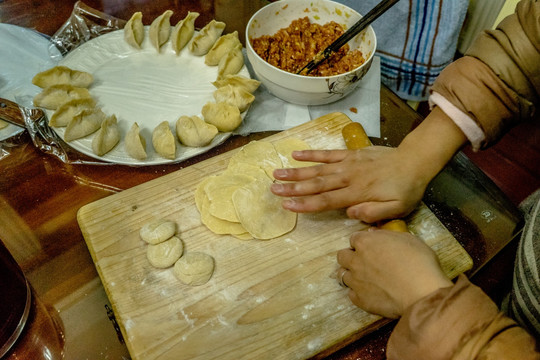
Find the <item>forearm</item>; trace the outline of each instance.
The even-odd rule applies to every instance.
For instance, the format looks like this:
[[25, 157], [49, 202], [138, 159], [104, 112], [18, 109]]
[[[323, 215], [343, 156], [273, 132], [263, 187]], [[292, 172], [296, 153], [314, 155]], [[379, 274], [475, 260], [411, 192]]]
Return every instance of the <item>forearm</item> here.
[[404, 139], [398, 147], [398, 151], [409, 161], [407, 165], [414, 174], [427, 183], [440, 172], [462, 146], [467, 143], [467, 138], [457, 125], [440, 108], [435, 107], [422, 123], [409, 134]]

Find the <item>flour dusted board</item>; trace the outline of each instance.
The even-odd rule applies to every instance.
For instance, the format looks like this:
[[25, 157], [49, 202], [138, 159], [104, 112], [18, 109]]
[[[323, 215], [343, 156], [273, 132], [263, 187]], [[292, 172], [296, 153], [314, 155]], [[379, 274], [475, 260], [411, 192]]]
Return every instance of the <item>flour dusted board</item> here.
[[[201, 178], [224, 171], [234, 150], [87, 205], [79, 209], [78, 220], [86, 242], [116, 315], [133, 360], [175, 359], [306, 359], [370, 331], [381, 323], [381, 318], [366, 313], [350, 303], [346, 289], [341, 288], [336, 281], [336, 251], [348, 246], [350, 233], [366, 228], [365, 224], [347, 218], [343, 210], [313, 214], [300, 214], [296, 228], [282, 237], [266, 241], [253, 240], [243, 241], [230, 236], [215, 235], [202, 225], [194, 201], [194, 190]], [[138, 233], [143, 224], [154, 218], [166, 218], [176, 222], [187, 251], [202, 251], [214, 256], [216, 264], [214, 277], [204, 286], [192, 287], [184, 285], [175, 278], [171, 269], [155, 269], [146, 260], [146, 248]], [[470, 268], [472, 264], [470, 257], [427, 207], [423, 205], [409, 219], [409, 226], [437, 251], [446, 272], [452, 277]], [[340, 131], [350, 120], [342, 113], [333, 113], [270, 137], [265, 141], [272, 141], [291, 136], [303, 139], [314, 148], [345, 148]]]

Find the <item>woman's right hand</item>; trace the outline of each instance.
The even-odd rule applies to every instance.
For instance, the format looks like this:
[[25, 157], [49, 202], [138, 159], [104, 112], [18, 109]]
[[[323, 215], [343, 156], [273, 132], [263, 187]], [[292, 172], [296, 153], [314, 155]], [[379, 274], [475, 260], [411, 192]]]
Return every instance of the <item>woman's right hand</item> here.
[[348, 216], [370, 223], [385, 219], [403, 217], [413, 210], [423, 196], [427, 183], [431, 180], [417, 173], [414, 163], [410, 164], [407, 155], [395, 148], [374, 146], [358, 150], [306, 150], [293, 152], [293, 157], [298, 160], [323, 163], [310, 167], [274, 170], [274, 178], [288, 182], [272, 184], [271, 190], [274, 194], [291, 198], [283, 200], [283, 207], [294, 212], [313, 212], [346, 207]]

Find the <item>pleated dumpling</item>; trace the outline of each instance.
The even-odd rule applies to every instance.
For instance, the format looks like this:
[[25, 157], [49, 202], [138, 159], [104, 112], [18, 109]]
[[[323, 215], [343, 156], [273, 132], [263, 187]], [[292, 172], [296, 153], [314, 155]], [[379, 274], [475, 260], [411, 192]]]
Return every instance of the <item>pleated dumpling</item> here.
[[175, 138], [171, 130], [167, 121], [163, 121], [153, 130], [152, 137], [152, 143], [155, 150], [159, 155], [163, 157], [171, 160], [176, 158], [176, 145]]
[[242, 51], [242, 45], [240, 44], [227, 53], [225, 56], [220, 59], [218, 66], [218, 80], [228, 75], [232, 75], [236, 74], [241, 70], [244, 65], [244, 59]]
[[99, 108], [95, 108], [91, 109], [85, 109], [80, 112], [67, 124], [64, 135], [64, 140], [67, 142], [75, 140], [84, 137], [93, 133], [97, 131], [106, 117], [105, 113]]
[[75, 99], [67, 102], [58, 107], [51, 117], [49, 121], [49, 126], [58, 127], [66, 127], [70, 120], [81, 111], [87, 109], [91, 109], [95, 107], [96, 103], [92, 98], [85, 98], [83, 99]]
[[219, 88], [224, 86], [229, 85], [242, 88], [250, 93], [254, 93], [260, 85], [260, 81], [253, 79], [248, 78], [237, 74], [233, 75], [229, 74], [211, 83], [217, 88]]
[[116, 146], [120, 139], [120, 131], [117, 123], [117, 119], [115, 115], [110, 115], [112, 116], [106, 118], [102, 123], [100, 128], [97, 132], [92, 141], [92, 150], [96, 155], [101, 156], [105, 154], [111, 150]]
[[65, 66], [56, 66], [47, 70], [46, 70], [35, 75], [32, 80], [33, 84], [41, 88], [46, 88], [55, 85], [67, 84], [76, 87], [87, 88], [92, 84], [93, 80], [92, 74], [83, 71], [73, 70]]
[[218, 130], [222, 132], [229, 132], [234, 130], [241, 124], [242, 120], [239, 109], [235, 106], [227, 103], [221, 102], [218, 103], [208, 102], [203, 107], [201, 111], [204, 118], [204, 121], [217, 127]]
[[142, 22], [142, 18], [143, 16], [141, 12], [135, 12], [127, 23], [124, 27], [124, 38], [127, 43], [131, 46], [137, 49], [140, 49], [145, 35], [144, 26]]
[[226, 24], [215, 20], [213, 20], [206, 25], [200, 31], [193, 39], [190, 45], [190, 50], [194, 55], [201, 56], [207, 54], [214, 44], [224, 31]]
[[187, 16], [184, 19], [180, 20], [174, 28], [171, 34], [171, 44], [172, 48], [177, 55], [183, 49], [192, 38], [194, 34], [194, 30], [195, 26], [194, 24], [196, 19], [200, 14], [196, 12], [188, 12]]
[[234, 32], [221, 36], [214, 44], [205, 57], [205, 64], [211, 66], [215, 66], [219, 64], [220, 59], [237, 46], [239, 45], [242, 46], [238, 36], [238, 32], [234, 30]]
[[166, 43], [169, 39], [171, 30], [170, 22], [170, 18], [174, 12], [171, 10], [166, 10], [165, 12], [154, 20], [150, 26], [149, 33], [149, 38], [154, 47], [159, 51], [162, 45]]
[[214, 138], [217, 135], [218, 131], [217, 127], [206, 122], [197, 116], [181, 116], [176, 123], [176, 131], [179, 141], [186, 146], [195, 147], [200, 147], [208, 145]]
[[34, 97], [33, 102], [34, 106], [42, 107], [51, 110], [56, 110], [58, 107], [67, 102], [74, 99], [90, 99], [91, 96], [87, 88], [76, 87], [66, 84], [61, 84], [59, 85], [53, 85], [44, 89]]
[[127, 133], [124, 142], [124, 147], [127, 154], [132, 157], [138, 160], [143, 160], [147, 158], [146, 147], [146, 142], [144, 138], [140, 133], [140, 129], [137, 123], [135, 122]]
[[217, 103], [224, 102], [237, 107], [242, 112], [246, 111], [254, 100], [255, 100], [255, 96], [242, 88], [231, 85], [226, 85], [214, 91], [213, 96]]

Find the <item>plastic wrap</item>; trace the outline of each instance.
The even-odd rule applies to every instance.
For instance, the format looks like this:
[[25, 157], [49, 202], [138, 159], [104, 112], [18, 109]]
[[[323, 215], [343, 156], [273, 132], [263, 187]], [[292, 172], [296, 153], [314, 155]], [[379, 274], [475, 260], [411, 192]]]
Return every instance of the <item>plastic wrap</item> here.
[[[74, 8], [70, 17], [50, 39], [51, 45], [60, 51], [61, 57], [81, 44], [91, 39], [106, 33], [123, 28], [126, 21], [109, 15], [92, 8], [80, 1], [75, 3]], [[57, 52], [53, 50], [50, 56], [56, 57]]]

